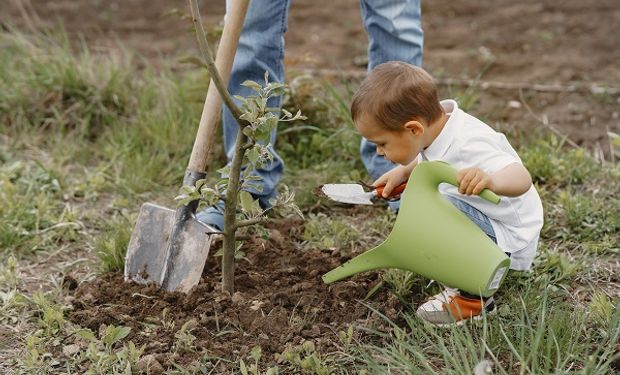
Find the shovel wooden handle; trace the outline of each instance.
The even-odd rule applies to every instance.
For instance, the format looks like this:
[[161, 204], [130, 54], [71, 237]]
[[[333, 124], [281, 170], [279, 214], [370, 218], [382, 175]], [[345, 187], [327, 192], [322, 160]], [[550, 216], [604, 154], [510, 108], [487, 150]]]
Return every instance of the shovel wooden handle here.
[[[389, 196], [386, 198], [391, 198], [400, 195], [405, 189], [407, 185], [407, 183], [402, 183], [393, 189]], [[385, 187], [385, 185], [376, 188], [376, 193], [378, 197], [383, 198], [382, 194]]]
[[[217, 128], [221, 114], [222, 103], [222, 99], [215, 85], [212, 80], [209, 85], [207, 94], [203, 108], [199, 126], [188, 165], [188, 170], [195, 172], [206, 172], [206, 169], [211, 151], [215, 140]], [[223, 83], [227, 88], [233, 63], [249, 2], [249, 0], [236, 0], [231, 2], [225, 18], [225, 22], [219, 46], [216, 55], [215, 64]]]

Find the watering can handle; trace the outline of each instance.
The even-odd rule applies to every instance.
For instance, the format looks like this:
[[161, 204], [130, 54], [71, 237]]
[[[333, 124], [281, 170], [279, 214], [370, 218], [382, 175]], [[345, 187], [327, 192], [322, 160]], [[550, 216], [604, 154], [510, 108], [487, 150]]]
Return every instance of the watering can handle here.
[[[422, 165], [422, 169], [427, 170], [431, 177], [434, 186], [437, 186], [441, 183], [448, 183], [458, 188], [459, 185], [457, 181], [457, 170], [448, 163], [441, 161], [426, 161], [420, 163], [414, 170], [414, 174]], [[485, 189], [477, 195], [493, 204], [499, 204], [500, 201], [500, 197], [489, 189]], [[413, 184], [414, 182], [409, 182]]]
[[494, 204], [499, 204], [500, 200], [500, 197], [490, 190], [488, 189], [484, 189], [479, 195], [481, 198], [486, 200]]

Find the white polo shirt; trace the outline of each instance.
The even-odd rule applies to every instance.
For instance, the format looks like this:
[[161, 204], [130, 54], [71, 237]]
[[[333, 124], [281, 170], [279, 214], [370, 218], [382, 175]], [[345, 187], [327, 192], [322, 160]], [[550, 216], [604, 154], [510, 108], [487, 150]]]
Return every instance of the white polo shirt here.
[[[491, 174], [513, 163], [523, 163], [504, 135], [496, 131], [481, 121], [461, 110], [454, 100], [445, 100], [440, 103], [450, 117], [441, 132], [431, 145], [418, 155], [418, 161], [427, 160], [439, 160], [449, 163], [458, 170], [475, 167]], [[475, 207], [488, 217], [495, 232], [498, 246], [507, 253], [511, 253], [511, 269], [520, 270], [530, 270], [533, 259], [536, 254], [540, 231], [543, 225], [543, 209], [541, 200], [533, 184], [528, 191], [517, 197], [508, 197], [502, 196], [499, 204], [495, 205], [476, 196], [467, 196], [459, 193], [456, 187], [448, 184], [442, 184], [439, 189], [441, 193], [453, 196]]]

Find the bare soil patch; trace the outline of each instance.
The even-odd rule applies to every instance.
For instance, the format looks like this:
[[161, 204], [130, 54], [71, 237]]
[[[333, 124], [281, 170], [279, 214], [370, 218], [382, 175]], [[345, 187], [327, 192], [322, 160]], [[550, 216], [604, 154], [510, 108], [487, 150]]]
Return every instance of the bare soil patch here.
[[349, 259], [326, 251], [301, 251], [299, 243], [303, 230], [301, 221], [277, 222], [278, 229], [272, 228], [270, 240], [252, 239], [246, 243], [247, 259], [237, 263], [236, 292], [232, 297], [220, 291], [220, 274], [219, 257], [210, 256], [200, 284], [189, 294], [163, 292], [155, 287], [124, 282], [122, 274], [112, 273], [78, 286], [74, 293], [73, 310], [69, 319], [96, 332], [104, 325], [121, 325], [131, 327], [133, 333], [127, 338], [139, 345], [146, 345], [146, 354], [153, 354], [164, 367], [169, 367], [173, 362], [188, 365], [203, 353], [177, 350], [175, 335], [187, 321], [194, 320], [191, 332], [196, 338], [195, 345], [213, 355], [232, 360], [247, 357], [252, 347], [260, 344], [266, 363], [276, 364], [275, 354], [281, 353], [289, 346], [293, 347], [307, 340], [313, 341], [320, 352], [338, 350], [340, 343], [338, 331], [346, 331], [350, 323], [369, 323], [370, 313], [365, 303], [372, 305], [395, 320], [403, 306], [391, 293], [384, 289], [373, 296], [371, 301], [364, 301], [366, 294], [378, 282], [377, 273], [369, 273], [330, 285], [324, 285], [321, 275]]

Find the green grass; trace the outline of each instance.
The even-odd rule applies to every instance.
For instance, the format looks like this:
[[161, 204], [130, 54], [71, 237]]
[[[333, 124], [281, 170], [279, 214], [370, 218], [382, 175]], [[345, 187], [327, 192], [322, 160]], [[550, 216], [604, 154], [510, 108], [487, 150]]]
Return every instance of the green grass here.
[[63, 201], [63, 194], [67, 191], [63, 177], [60, 172], [35, 160], [19, 160], [8, 157], [0, 167], [0, 204], [2, 208], [0, 215], [0, 252], [29, 253], [74, 241], [80, 236], [79, 232], [82, 226], [71, 207]]
[[293, 97], [289, 96], [284, 105], [294, 109], [299, 107], [308, 119], [302, 123], [294, 123], [280, 129], [278, 139], [278, 152], [282, 154], [288, 168], [293, 171], [311, 168], [318, 165], [324, 166], [333, 162], [347, 165], [352, 168], [361, 169], [362, 165], [358, 157], [361, 137], [356, 131], [349, 113], [349, 100], [352, 95], [351, 87], [347, 86], [341, 89], [328, 82], [309, 78], [299, 77], [291, 83], [291, 90]]
[[[0, 115], [1, 132], [0, 137], [0, 203], [4, 207], [0, 214], [0, 252], [26, 254], [75, 241], [80, 237], [84, 221], [99, 221], [100, 212], [110, 207], [90, 207], [104, 202], [102, 198], [113, 197], [112, 211], [133, 205], [165, 190], [172, 197], [182, 177], [195, 134], [197, 112], [201, 109], [207, 76], [192, 71], [182, 76], [176, 76], [166, 69], [156, 72], [146, 69], [139, 72], [129, 54], [96, 55], [85, 47], [73, 52], [64, 34], [32, 37], [6, 32], [0, 34]], [[90, 210], [78, 208], [87, 204]], [[172, 198], [165, 201], [173, 206]]]
[[113, 271], [122, 271], [124, 267], [126, 252], [133, 227], [132, 221], [125, 217], [117, 217], [118, 220], [107, 223], [108, 227], [103, 233], [96, 238], [94, 249], [100, 261], [100, 272], [105, 273]]
[[389, 327], [387, 331], [366, 330], [366, 335], [382, 341], [382, 345], [357, 343], [351, 350], [356, 353], [360, 368], [369, 369], [371, 373], [386, 373], [441, 374], [470, 374], [484, 361], [488, 361], [494, 368], [495, 374], [561, 374], [568, 373], [591, 374], [612, 374], [613, 370], [609, 368], [620, 332], [620, 314], [617, 309], [615, 315], [606, 319], [599, 329], [592, 329], [595, 324], [591, 319], [592, 312], [587, 308], [579, 308], [536, 288], [531, 288], [507, 301], [508, 308], [500, 310], [497, 316], [458, 328], [440, 329], [425, 324], [411, 314], [405, 315], [406, 326], [398, 325], [383, 316]]
[[[110, 327], [97, 334], [87, 332], [67, 321], [63, 292], [54, 284], [39, 293], [26, 292], [19, 275], [30, 265], [38, 265], [59, 252], [90, 257], [96, 266], [79, 270], [88, 274], [122, 269], [127, 242], [140, 204], [151, 199], [172, 207], [193, 141], [208, 77], [191, 69], [173, 72], [165, 67], [156, 71], [147, 66], [139, 69], [129, 50], [113, 54], [94, 54], [85, 47], [71, 48], [64, 35], [25, 36], [14, 32], [0, 32], [0, 169], [0, 325], [20, 330], [24, 338], [17, 341], [20, 352], [13, 363], [22, 372], [52, 373], [61, 368], [78, 373], [89, 365], [98, 372], [135, 366], [142, 352], [124, 339], [125, 327]], [[348, 332], [340, 332], [343, 347], [337, 352], [321, 352], [314, 344], [291, 345], [281, 356], [283, 373], [412, 373], [471, 374], [478, 365], [491, 364], [496, 374], [609, 374], [620, 327], [616, 263], [620, 247], [620, 165], [595, 159], [587, 150], [572, 148], [553, 135], [518, 136], [521, 156], [532, 175], [546, 207], [540, 250], [531, 273], [511, 273], [498, 295], [498, 315], [461, 329], [439, 330], [416, 320], [414, 312], [421, 297], [436, 292], [436, 285], [426, 290], [428, 280], [402, 271], [383, 271], [383, 285], [400, 300], [403, 309], [394, 323], [385, 317], [349, 327]], [[282, 126], [277, 148], [288, 166], [283, 181], [296, 191], [296, 201], [306, 215], [304, 252], [333, 247], [347, 255], [368, 249], [388, 234], [395, 216], [383, 210], [342, 211], [319, 199], [311, 192], [320, 183], [368, 180], [358, 156], [359, 138], [347, 114], [352, 84], [331, 85], [317, 79], [297, 78], [285, 106], [302, 109], [309, 121]], [[75, 334], [91, 343], [76, 359], [49, 354], [52, 347]], [[474, 107], [479, 97], [474, 87], [459, 94], [462, 106]], [[188, 329], [179, 332], [177, 347], [192, 350], [192, 331]], [[247, 370], [258, 369], [257, 355], [243, 359]], [[216, 165], [224, 163], [221, 150], [216, 151]], [[175, 373], [190, 373], [178, 364]], [[242, 371], [239, 363], [230, 367]]]
[[76, 52], [72, 51], [65, 37], [44, 36], [33, 38], [13, 33], [2, 33], [0, 40], [5, 47], [0, 54], [0, 101], [1, 105], [0, 120], [7, 134], [19, 148], [38, 147], [46, 150], [51, 161], [62, 168], [72, 163], [101, 172], [108, 189], [132, 195], [175, 184], [184, 171], [184, 165], [192, 145], [196, 127], [196, 114], [202, 107], [202, 93], [208, 80], [206, 75], [193, 73], [183, 77], [174, 76], [168, 69], [156, 72], [150, 70], [138, 71], [129, 54], [96, 55], [83, 48]]

